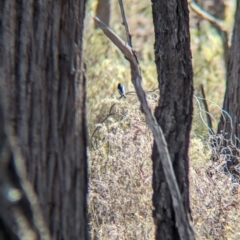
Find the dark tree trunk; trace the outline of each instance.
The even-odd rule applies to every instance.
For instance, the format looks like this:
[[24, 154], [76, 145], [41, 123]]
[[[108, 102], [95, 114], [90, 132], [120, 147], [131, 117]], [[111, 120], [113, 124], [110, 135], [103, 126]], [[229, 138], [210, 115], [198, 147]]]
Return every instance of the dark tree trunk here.
[[50, 234], [43, 219], [43, 215], [38, 202], [37, 197], [31, 185], [27, 179], [26, 174], [23, 157], [20, 151], [15, 138], [7, 123], [4, 112], [3, 100], [0, 96], [0, 175], [0, 240], [22, 240], [26, 239], [37, 240], [50, 240]]
[[7, 122], [19, 141], [19, 145], [26, 163], [28, 178], [32, 183], [37, 194], [42, 212], [53, 239], [59, 240], [84, 239], [88, 239], [87, 210], [87, 168], [85, 102], [85, 81], [82, 63], [82, 46], [83, 24], [85, 9], [85, 1], [80, 0], [70, 1], [63, 0], [55, 1], [51, 0], [33, 1], [2, 0], [0, 4], [0, 71], [2, 95], [5, 105]]
[[[188, 165], [188, 149], [193, 110], [193, 105], [192, 101], [193, 93], [193, 77], [190, 46], [189, 23], [189, 14], [187, 0], [160, 0], [154, 1], [152, 6], [155, 31], [155, 55], [160, 92], [159, 106], [155, 109], [155, 116], [164, 133], [167, 142], [170, 155], [187, 216], [189, 216], [190, 211], [189, 202]], [[160, 157], [155, 144], [154, 144], [152, 157], [153, 161], [153, 202], [154, 208], [153, 215], [157, 228], [156, 235], [156, 239], [175, 240], [180, 239], [177, 228], [175, 224], [175, 218], [171, 198], [164, 174], [161, 162], [156, 160]]]
[[[109, 26], [110, 20], [110, 16], [111, 6], [110, 2], [112, 1], [108, 0], [98, 0], [98, 3], [96, 11], [96, 16], [108, 26]], [[95, 27], [96, 28], [97, 28], [96, 24]]]
[[[223, 133], [226, 139], [232, 141], [232, 144], [236, 146], [238, 149], [240, 146], [239, 142], [240, 132], [240, 100], [240, 40], [239, 42], [240, 36], [240, 5], [238, 1], [238, 4], [235, 19], [235, 24], [233, 33], [232, 44], [230, 49], [228, 65], [227, 74], [227, 78], [226, 89], [223, 106], [223, 110], [229, 114], [223, 112], [218, 127], [218, 133]], [[230, 146], [231, 143], [226, 141], [224, 144]]]

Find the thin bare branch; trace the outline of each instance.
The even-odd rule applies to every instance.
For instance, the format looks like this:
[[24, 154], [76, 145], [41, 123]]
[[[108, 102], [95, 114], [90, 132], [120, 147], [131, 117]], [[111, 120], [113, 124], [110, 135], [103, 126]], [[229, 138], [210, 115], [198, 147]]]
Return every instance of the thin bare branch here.
[[127, 44], [115, 33], [105, 24], [99, 19], [99, 18], [95, 17], [93, 18], [95, 22], [103, 31], [108, 38], [121, 50], [125, 57], [127, 59], [132, 61], [135, 60], [135, 56], [131, 47]]
[[[119, 121], [121, 121], [126, 115], [126, 113], [122, 114], [121, 114], [114, 112], [113, 111], [115, 105], [116, 105], [115, 103], [110, 107], [109, 112], [109, 113], [103, 116], [102, 115], [98, 121], [98, 123], [102, 124], [110, 117], [116, 115], [121, 117]], [[101, 126], [97, 126], [93, 132], [90, 138], [90, 140], [91, 146], [92, 146], [95, 151], [96, 149], [96, 148], [93, 143], [93, 139], [98, 130], [101, 129]]]
[[122, 23], [125, 27], [127, 39], [127, 41], [130, 47], [132, 47], [132, 35], [130, 33], [129, 27], [127, 21], [125, 13], [124, 6], [122, 0], [119, 0], [119, 3], [121, 11], [122, 18], [123, 22]]
[[213, 16], [207, 12], [202, 9], [198, 4], [193, 1], [192, 0], [189, 4], [189, 5], [193, 11], [203, 18], [204, 19], [212, 23], [217, 27], [218, 27], [218, 29], [224, 32], [226, 32], [224, 25], [224, 22], [221, 20]]
[[122, 51], [126, 58], [130, 62], [131, 74], [131, 79], [136, 91], [139, 100], [141, 104], [141, 110], [145, 115], [147, 124], [148, 124], [153, 134], [162, 162], [164, 172], [171, 196], [176, 219], [176, 224], [181, 239], [188, 240], [194, 239], [194, 233], [189, 221], [188, 217], [185, 212], [183, 205], [182, 200], [175, 175], [173, 169], [167, 146], [167, 144], [162, 131], [151, 111], [148, 105], [145, 92], [144, 91], [141, 84], [142, 79], [140, 70], [137, 58], [132, 48], [125, 44], [123, 44], [124, 41], [119, 37], [113, 31], [97, 18], [95, 16], [94, 20], [99, 24], [99, 26], [108, 38]]
[[200, 88], [202, 96], [202, 101], [205, 109], [207, 121], [209, 132], [210, 135], [214, 134], [213, 128], [212, 126], [212, 122], [211, 118], [209, 114], [208, 105], [206, 100], [204, 88], [202, 83], [200, 86]]

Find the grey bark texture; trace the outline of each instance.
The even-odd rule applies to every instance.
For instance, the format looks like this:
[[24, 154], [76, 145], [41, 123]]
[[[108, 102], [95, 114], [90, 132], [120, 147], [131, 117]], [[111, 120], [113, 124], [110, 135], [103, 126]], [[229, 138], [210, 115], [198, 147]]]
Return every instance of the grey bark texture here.
[[85, 1], [79, 0], [72, 1], [62, 0], [57, 1], [49, 0], [38, 1], [30, 0], [24, 1], [10, 0], [2, 0], [0, 6], [0, 73], [2, 96], [5, 106], [6, 120], [12, 133], [17, 139], [18, 145], [25, 161], [27, 172], [27, 176], [36, 191], [45, 222], [51, 233], [51, 239], [61, 240], [82, 239], [88, 239], [87, 210], [87, 166], [85, 105], [86, 87], [82, 58], [83, 23], [85, 11]]
[[24, 160], [20, 150], [16, 143], [17, 143], [16, 139], [9, 128], [5, 118], [3, 103], [3, 99], [1, 97], [0, 106], [0, 203], [0, 240], [23, 240], [27, 239], [36, 240], [50, 240], [50, 234], [43, 219], [43, 215], [38, 202], [37, 197], [31, 185], [26, 176], [26, 170], [24, 166]]
[[239, 42], [240, 36], [240, 5], [238, 1], [236, 13], [235, 22], [232, 40], [232, 44], [230, 48], [228, 65], [227, 74], [227, 78], [225, 95], [224, 99], [223, 108], [228, 114], [223, 112], [218, 127], [218, 133], [223, 133], [226, 140], [230, 140], [230, 142], [226, 141], [225, 143], [229, 146], [231, 145], [231, 141], [238, 149], [240, 146], [239, 142], [240, 132], [240, 128], [239, 124], [240, 120], [240, 104], [239, 106], [240, 100], [240, 40]]
[[[193, 109], [192, 96], [193, 98], [193, 76], [190, 46], [189, 21], [189, 14], [187, 1], [183, 0], [158, 0], [152, 1], [153, 5], [152, 7], [155, 32], [155, 59], [157, 68], [160, 93], [159, 105], [155, 111], [155, 116], [159, 125], [162, 129], [167, 143], [170, 156], [178, 184], [187, 217], [190, 222], [189, 190], [188, 175], [188, 151]], [[153, 215], [155, 223], [157, 227], [156, 234], [156, 239], [175, 240], [180, 239], [176, 224], [171, 198], [161, 162], [158, 160], [160, 157], [155, 142], [152, 155], [153, 163], [153, 202], [154, 208]]]

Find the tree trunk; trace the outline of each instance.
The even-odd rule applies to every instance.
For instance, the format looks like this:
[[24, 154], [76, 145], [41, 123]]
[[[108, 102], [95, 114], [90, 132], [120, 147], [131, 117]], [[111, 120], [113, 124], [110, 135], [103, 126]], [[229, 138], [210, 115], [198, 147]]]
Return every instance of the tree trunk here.
[[[96, 11], [96, 16], [108, 26], [109, 26], [110, 21], [110, 17], [111, 7], [110, 0], [98, 0], [98, 3]], [[95, 25], [95, 29], [96, 28], [99, 26]]]
[[[192, 101], [193, 93], [193, 77], [190, 46], [189, 23], [189, 14], [187, 1], [183, 0], [164, 0], [160, 1], [154, 1], [152, 6], [155, 31], [155, 59], [157, 68], [160, 93], [159, 105], [155, 111], [156, 118], [164, 133], [167, 143], [174, 170], [184, 205], [188, 217], [190, 212], [189, 201], [188, 164], [188, 150], [193, 110], [193, 105]], [[175, 240], [180, 239], [177, 228], [175, 224], [175, 218], [171, 198], [164, 174], [161, 162], [156, 160], [160, 157], [155, 144], [154, 144], [152, 157], [153, 161], [153, 203], [154, 207], [153, 216], [157, 227], [156, 234], [156, 239]]]
[[0, 71], [2, 95], [5, 105], [7, 122], [10, 128], [19, 141], [19, 146], [26, 164], [28, 178], [32, 183], [37, 194], [42, 212], [53, 239], [88, 239], [87, 212], [87, 202], [86, 198], [87, 188], [87, 166], [85, 104], [85, 84], [84, 71], [82, 65], [82, 47], [83, 25], [85, 10], [85, 1], [80, 0], [70, 1], [62, 0], [56, 1], [50, 0], [36, 1], [30, 0], [26, 1], [4, 0], [0, 2]]
[[[240, 5], [238, 1], [235, 19], [235, 24], [233, 33], [232, 44], [230, 48], [229, 59], [228, 63], [227, 76], [226, 89], [223, 106], [223, 110], [227, 112], [223, 112], [218, 126], [218, 133], [223, 134], [226, 141], [224, 141], [224, 146], [235, 147], [239, 148], [240, 146], [239, 142], [240, 132], [240, 128], [239, 124], [240, 120], [240, 104], [239, 106], [240, 98], [240, 55], [240, 40], [239, 42], [240, 36]], [[231, 155], [235, 155], [234, 149]]]
[[26, 239], [37, 240], [50, 240], [50, 235], [43, 218], [37, 198], [31, 185], [27, 179], [25, 170], [23, 157], [16, 143], [16, 138], [14, 137], [7, 124], [4, 112], [3, 100], [1, 97], [0, 106], [0, 182], [0, 240], [22, 240]]

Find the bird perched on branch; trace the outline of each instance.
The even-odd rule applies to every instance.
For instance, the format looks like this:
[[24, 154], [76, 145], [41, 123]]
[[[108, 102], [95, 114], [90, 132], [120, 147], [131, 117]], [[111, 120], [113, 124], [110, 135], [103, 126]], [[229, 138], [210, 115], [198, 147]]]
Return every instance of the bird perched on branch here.
[[121, 96], [122, 97], [126, 98], [125, 93], [124, 86], [120, 83], [119, 83], [117, 88]]

